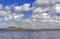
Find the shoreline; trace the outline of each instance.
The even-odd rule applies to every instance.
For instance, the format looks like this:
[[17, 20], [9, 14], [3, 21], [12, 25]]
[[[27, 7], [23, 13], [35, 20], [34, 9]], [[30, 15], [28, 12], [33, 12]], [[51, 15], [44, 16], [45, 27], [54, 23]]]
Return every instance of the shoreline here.
[[33, 30], [31, 31], [36, 30], [60, 30], [60, 28], [42, 28], [38, 29], [32, 28], [26, 28], [14, 27], [9, 27], [11, 28], [6, 28], [2, 30]]

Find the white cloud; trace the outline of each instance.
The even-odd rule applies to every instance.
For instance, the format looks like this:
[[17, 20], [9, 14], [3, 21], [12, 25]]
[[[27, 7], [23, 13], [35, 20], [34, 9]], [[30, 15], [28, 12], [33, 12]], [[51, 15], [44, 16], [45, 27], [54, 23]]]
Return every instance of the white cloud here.
[[38, 0], [34, 1], [38, 4], [42, 3], [41, 4], [45, 3], [49, 3], [49, 0]]
[[4, 21], [3, 20], [3, 18], [0, 18], [0, 22]]
[[[18, 13], [13, 10], [15, 10], [14, 7], [18, 7], [15, 9], [21, 10], [20, 9], [20, 6], [13, 5], [9, 6], [7, 4], [4, 8], [2, 4], [1, 3], [0, 7], [1, 11], [0, 9], [0, 23], [1, 21], [0, 26], [1, 28], [7, 27], [11, 27], [13, 25], [14, 26], [18, 26], [20, 24], [17, 24], [17, 21], [21, 22], [19, 21], [23, 20], [24, 14], [18, 14]], [[23, 4], [22, 6], [22, 11], [23, 9]], [[27, 7], [29, 8], [28, 5]], [[25, 9], [27, 10], [26, 7]], [[26, 6], [25, 4], [24, 6]], [[19, 10], [18, 12], [20, 12]], [[11, 24], [10, 22], [11, 20]], [[11, 11], [12, 10], [14, 11]], [[16, 11], [17, 11], [18, 10], [16, 10]], [[7, 22], [7, 23], [6, 24], [6, 22]], [[3, 27], [1, 27], [1, 26], [2, 26]]]
[[24, 17], [24, 14], [18, 14], [20, 15], [15, 15], [13, 16], [15, 20], [16, 19]]
[[56, 12], [59, 13], [60, 13], [60, 4], [56, 4], [55, 7]]
[[11, 27], [14, 26], [12, 27], [17, 26], [15, 24], [11, 22], [12, 23], [7, 22], [9, 23], [0, 23], [0, 28], [6, 28]]
[[10, 11], [0, 10], [0, 16], [4, 16], [10, 14], [11, 12]]
[[[39, 7], [39, 6], [42, 6], [43, 7], [43, 6], [46, 6], [47, 4], [49, 4], [50, 1], [49, 0], [36, 0], [33, 4], [32, 6], [34, 6], [34, 7]], [[42, 5], [44, 5], [42, 6]]]
[[39, 13], [43, 12], [43, 9], [40, 7], [33, 9], [33, 13]]
[[4, 10], [5, 9], [6, 10], [10, 10], [11, 8], [11, 6], [5, 6]]
[[4, 17], [4, 21], [8, 21], [13, 19], [14, 18], [10, 15], [11, 16], [6, 16]]
[[15, 19], [19, 19], [20, 20], [23, 16], [24, 18], [24, 14], [14, 15], [10, 14], [10, 15], [4, 17], [4, 21], [14, 20], [18, 21]]
[[23, 5], [23, 11], [29, 11], [30, 9], [30, 4], [27, 3]]
[[4, 8], [3, 7], [2, 3], [1, 5], [0, 3], [0, 9]]
[[[33, 3], [33, 5], [32, 5], [35, 8], [32, 10], [32, 16], [29, 19], [27, 19], [22, 22], [24, 23], [24, 27], [33, 27], [33, 28], [59, 28], [60, 25], [60, 16], [55, 15], [55, 13], [56, 11], [54, 9], [56, 9], [57, 7], [55, 8], [55, 6], [54, 7], [46, 7], [46, 8], [42, 8], [42, 7], [40, 7], [40, 4], [44, 4], [45, 3], [45, 4], [48, 4], [49, 3], [48, 0], [44, 0], [44, 1], [43, 0], [42, 1], [41, 0], [37, 0]], [[53, 10], [52, 12], [45, 13], [45, 12], [50, 10], [50, 8], [54, 8], [54, 9], [52, 9]], [[58, 7], [58, 10], [59, 10], [59, 7]], [[36, 5], [34, 6], [34, 5]], [[47, 1], [47, 2], [46, 1]], [[38, 6], [37, 6], [38, 5]], [[35, 6], [36, 6], [36, 7]], [[54, 11], [55, 11], [55, 12]], [[52, 18], [53, 17], [53, 18]]]
[[48, 18], [48, 14], [47, 13], [43, 13], [43, 18], [47, 19]]
[[[0, 25], [1, 26], [6, 27], [4, 26], [8, 27], [12, 26], [12, 25], [16, 27], [27, 27], [40, 28], [49, 28], [53, 27], [51, 28], [58, 26], [60, 26], [60, 16], [58, 16], [54, 15], [54, 11], [53, 9], [52, 9], [53, 11], [51, 12], [46, 13], [46, 11], [50, 11], [51, 9], [50, 9], [51, 7], [42, 8], [40, 5], [44, 5], [45, 6], [44, 4], [48, 4], [49, 2], [49, 0], [37, 0], [33, 3], [32, 7], [30, 7], [30, 3], [26, 3], [26, 4], [18, 6], [14, 5], [10, 6], [5, 6], [3, 10], [0, 10], [0, 16], [4, 16], [4, 18], [2, 19], [0, 19], [2, 21], [3, 20], [5, 22], [10, 22], [8, 23], [4, 23]], [[28, 11], [31, 10], [32, 10], [32, 16], [30, 16], [30, 18], [22, 20], [24, 19], [22, 19], [24, 16], [24, 14], [18, 14], [18, 12]], [[59, 7], [60, 8], [59, 6], [55, 5], [53, 8], [57, 10], [56, 11], [60, 12], [59, 9], [60, 11]], [[12, 12], [11, 9], [15, 10]], [[1, 9], [2, 9], [2, 8], [1, 7]]]
[[8, 21], [9, 20], [7, 16], [6, 18], [5, 16], [4, 21]]
[[29, 19], [25, 19], [27, 20], [23, 20], [23, 22], [31, 22], [31, 20]]
[[14, 17], [16, 20], [19, 16], [18, 15], [14, 15]]
[[[3, 16], [5, 17], [1, 18], [4, 20], [2, 21], [8, 21], [14, 19], [12, 20], [17, 19], [19, 19], [23, 17], [25, 15], [23, 14], [17, 14], [17, 12], [14, 12], [14, 9], [13, 9], [15, 6], [11, 7], [13, 6], [7, 6], [7, 4], [4, 8], [3, 5], [2, 4], [0, 5], [2, 10], [1, 9], [0, 12], [0, 17]], [[16, 6], [17, 7], [15, 8], [20, 10], [20, 7], [18, 6]], [[11, 10], [12, 8], [13, 10], [12, 12]], [[2, 8], [3, 8], [4, 9], [2, 9]]]
[[22, 11], [22, 6], [15, 6], [15, 10], [18, 11]]
[[16, 6], [14, 7], [16, 11], [28, 11], [32, 8], [30, 8], [30, 4], [26, 3], [26, 4], [20, 6]]

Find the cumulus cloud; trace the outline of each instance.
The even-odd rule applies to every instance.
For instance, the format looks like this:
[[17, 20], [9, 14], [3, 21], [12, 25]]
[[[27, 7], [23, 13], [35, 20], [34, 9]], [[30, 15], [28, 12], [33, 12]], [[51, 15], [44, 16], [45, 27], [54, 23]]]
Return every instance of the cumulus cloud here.
[[22, 7], [20, 6], [15, 6], [15, 10], [17, 11], [21, 11], [22, 9]]
[[31, 10], [30, 5], [31, 4], [27, 3], [21, 6], [16, 6], [14, 7], [16, 11], [27, 11]]
[[5, 16], [9, 14], [10, 13], [12, 13], [10, 11], [0, 10], [0, 16]]
[[15, 18], [13, 19], [19, 19], [25, 16], [23, 15], [25, 14], [18, 14], [20, 15], [16, 15], [12, 16]]
[[47, 0], [36, 0], [33, 4], [32, 6], [36, 7], [40, 7], [44, 8], [49, 6], [50, 3], [49, 2], [51, 1]]
[[40, 5], [40, 2], [42, 4], [49, 3], [49, 0], [36, 0], [35, 3]]
[[[49, 0], [36, 0], [32, 5], [32, 7], [30, 7], [30, 3], [27, 3], [19, 6], [13, 5], [9, 6], [5, 6], [4, 9], [0, 8], [3, 10], [0, 10], [0, 16], [5, 16], [2, 18], [0, 18], [0, 22], [5, 21], [3, 22], [7, 22], [8, 23], [4, 23], [0, 24], [1, 25], [4, 27], [4, 26], [9, 27], [13, 26], [12, 25], [16, 27], [21, 27], [30, 28], [59, 28], [60, 24], [60, 16], [55, 15], [58, 11], [60, 14], [60, 4], [57, 5], [57, 4], [51, 7], [47, 5], [49, 5]], [[24, 14], [18, 14], [18, 11], [20, 13], [21, 12], [28, 11], [31, 10], [32, 11], [32, 15], [27, 19], [24, 19], [23, 21]], [[13, 9], [13, 12], [10, 10]], [[2, 8], [2, 5], [1, 6]], [[58, 27], [56, 27], [56, 26], [57, 26]]]
[[1, 3], [0, 5], [0, 9], [4, 8], [3, 7]]
[[23, 5], [23, 9], [24, 7], [23, 11], [26, 11], [24, 10], [29, 11], [30, 10], [29, 6], [30, 8], [30, 4], [27, 4], [27, 3]]
[[[33, 4], [32, 6], [35, 8], [32, 10], [32, 16], [29, 19], [24, 20], [23, 22], [25, 26], [24, 27], [27, 27], [28, 26], [28, 27], [33, 27], [33, 28], [59, 28], [60, 25], [60, 19], [59, 20], [60, 16], [54, 15], [59, 12], [60, 13], [59, 11], [60, 11], [60, 6], [59, 6], [60, 4], [59, 5], [56, 5], [51, 7], [47, 5], [45, 8], [42, 8], [41, 5], [45, 6], [45, 4], [49, 4], [49, 0], [36, 0]], [[50, 8], [51, 8], [51, 11]], [[30, 25], [30, 24], [32, 24]], [[47, 7], [48, 6], [48, 7]], [[50, 12], [49, 12], [50, 11]], [[28, 25], [29, 25], [29, 26]]]
[[55, 7], [57, 13], [60, 13], [60, 4], [56, 4]]
[[43, 12], [43, 9], [41, 7], [33, 9], [33, 13], [39, 13]]
[[19, 14], [15, 15], [10, 14], [10, 15], [4, 17], [4, 21], [14, 20], [18, 21], [15, 19], [19, 19], [20, 20], [23, 16], [24, 18], [24, 14], [21, 14], [17, 15]]
[[[7, 4], [4, 8], [2, 4], [0, 5], [0, 22], [2, 22], [0, 24], [1, 29], [2, 27], [11, 27], [13, 23], [13, 26], [15, 26], [16, 25], [17, 26], [18, 24], [17, 25], [15, 24], [18, 21], [20, 22], [20, 20], [23, 20], [24, 14], [21, 13], [21, 14], [19, 14], [17, 12], [14, 11], [15, 9], [14, 9], [15, 6], [14, 5], [8, 6]], [[9, 23], [11, 21], [11, 23]], [[5, 23], [8, 22], [8, 23]], [[12, 11], [13, 10], [13, 11]], [[20, 12], [20, 11], [19, 12]], [[2, 24], [1, 24], [2, 23]]]
[[5, 9], [6, 10], [10, 10], [12, 8], [9, 6], [5, 6], [4, 10]]

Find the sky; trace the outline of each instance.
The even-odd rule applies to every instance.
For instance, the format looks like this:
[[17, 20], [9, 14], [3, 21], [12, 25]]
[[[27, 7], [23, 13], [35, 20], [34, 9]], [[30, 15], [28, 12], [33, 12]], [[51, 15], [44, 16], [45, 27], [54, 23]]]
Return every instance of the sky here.
[[[18, 27], [31, 28], [29, 27], [38, 28], [55, 28], [57, 25], [59, 29], [60, 25], [60, 0], [51, 0], [53, 1], [49, 0], [0, 0], [0, 28], [12, 27], [15, 26], [13, 27]], [[52, 6], [51, 7], [51, 5], [52, 5]]]
[[0, 0], [0, 4], [3, 4], [4, 6], [9, 5], [15, 4], [20, 5], [22, 5], [26, 3], [31, 3], [31, 4], [36, 0]]
[[[28, 7], [32, 7], [32, 4], [35, 0], [0, 0], [0, 10], [1, 12], [0, 13], [1, 15], [0, 15], [0, 19], [1, 21], [0, 21], [0, 25], [1, 27], [4, 27], [5, 22], [6, 24], [8, 24], [10, 20], [7, 19], [12, 19], [13, 21], [12, 16], [9, 16], [9, 17], [7, 16], [8, 14], [7, 13], [11, 13], [11, 14], [14, 14], [15, 20], [17, 18], [18, 14], [22, 14], [22, 17], [24, 15], [24, 17], [22, 19], [26, 19], [30, 17], [32, 13], [31, 10], [28, 11], [15, 11], [14, 8], [16, 5], [18, 8], [19, 6], [23, 6], [24, 5], [25, 6], [24, 4], [28, 5]], [[17, 14], [16, 17], [15, 14]], [[9, 17], [11, 17], [9, 18]], [[6, 9], [5, 9], [6, 8]], [[10, 8], [11, 8], [11, 9]], [[4, 13], [5, 12], [5, 13]], [[7, 15], [6, 15], [7, 14]], [[19, 18], [20, 19], [20, 18]], [[18, 25], [18, 24], [17, 24]]]
[[[4, 5], [3, 6], [3, 7], [8, 6], [15, 4], [17, 6], [18, 6], [22, 5], [26, 3], [30, 3], [30, 8], [32, 5], [32, 3], [36, 0], [17, 0], [19, 1], [15, 0], [0, 0], [0, 4]], [[28, 17], [32, 14], [30, 10], [28, 14], [28, 12], [24, 13], [26, 17]]]

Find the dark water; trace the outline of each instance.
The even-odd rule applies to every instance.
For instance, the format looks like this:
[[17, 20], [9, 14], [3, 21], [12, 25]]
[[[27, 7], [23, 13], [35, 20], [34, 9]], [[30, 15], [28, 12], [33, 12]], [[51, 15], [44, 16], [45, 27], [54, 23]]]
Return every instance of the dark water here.
[[60, 30], [41, 30], [39, 31], [40, 30], [36, 31], [27, 31], [29, 30], [25, 31], [10, 31], [4, 30], [0, 30], [0, 39], [60, 39]]

